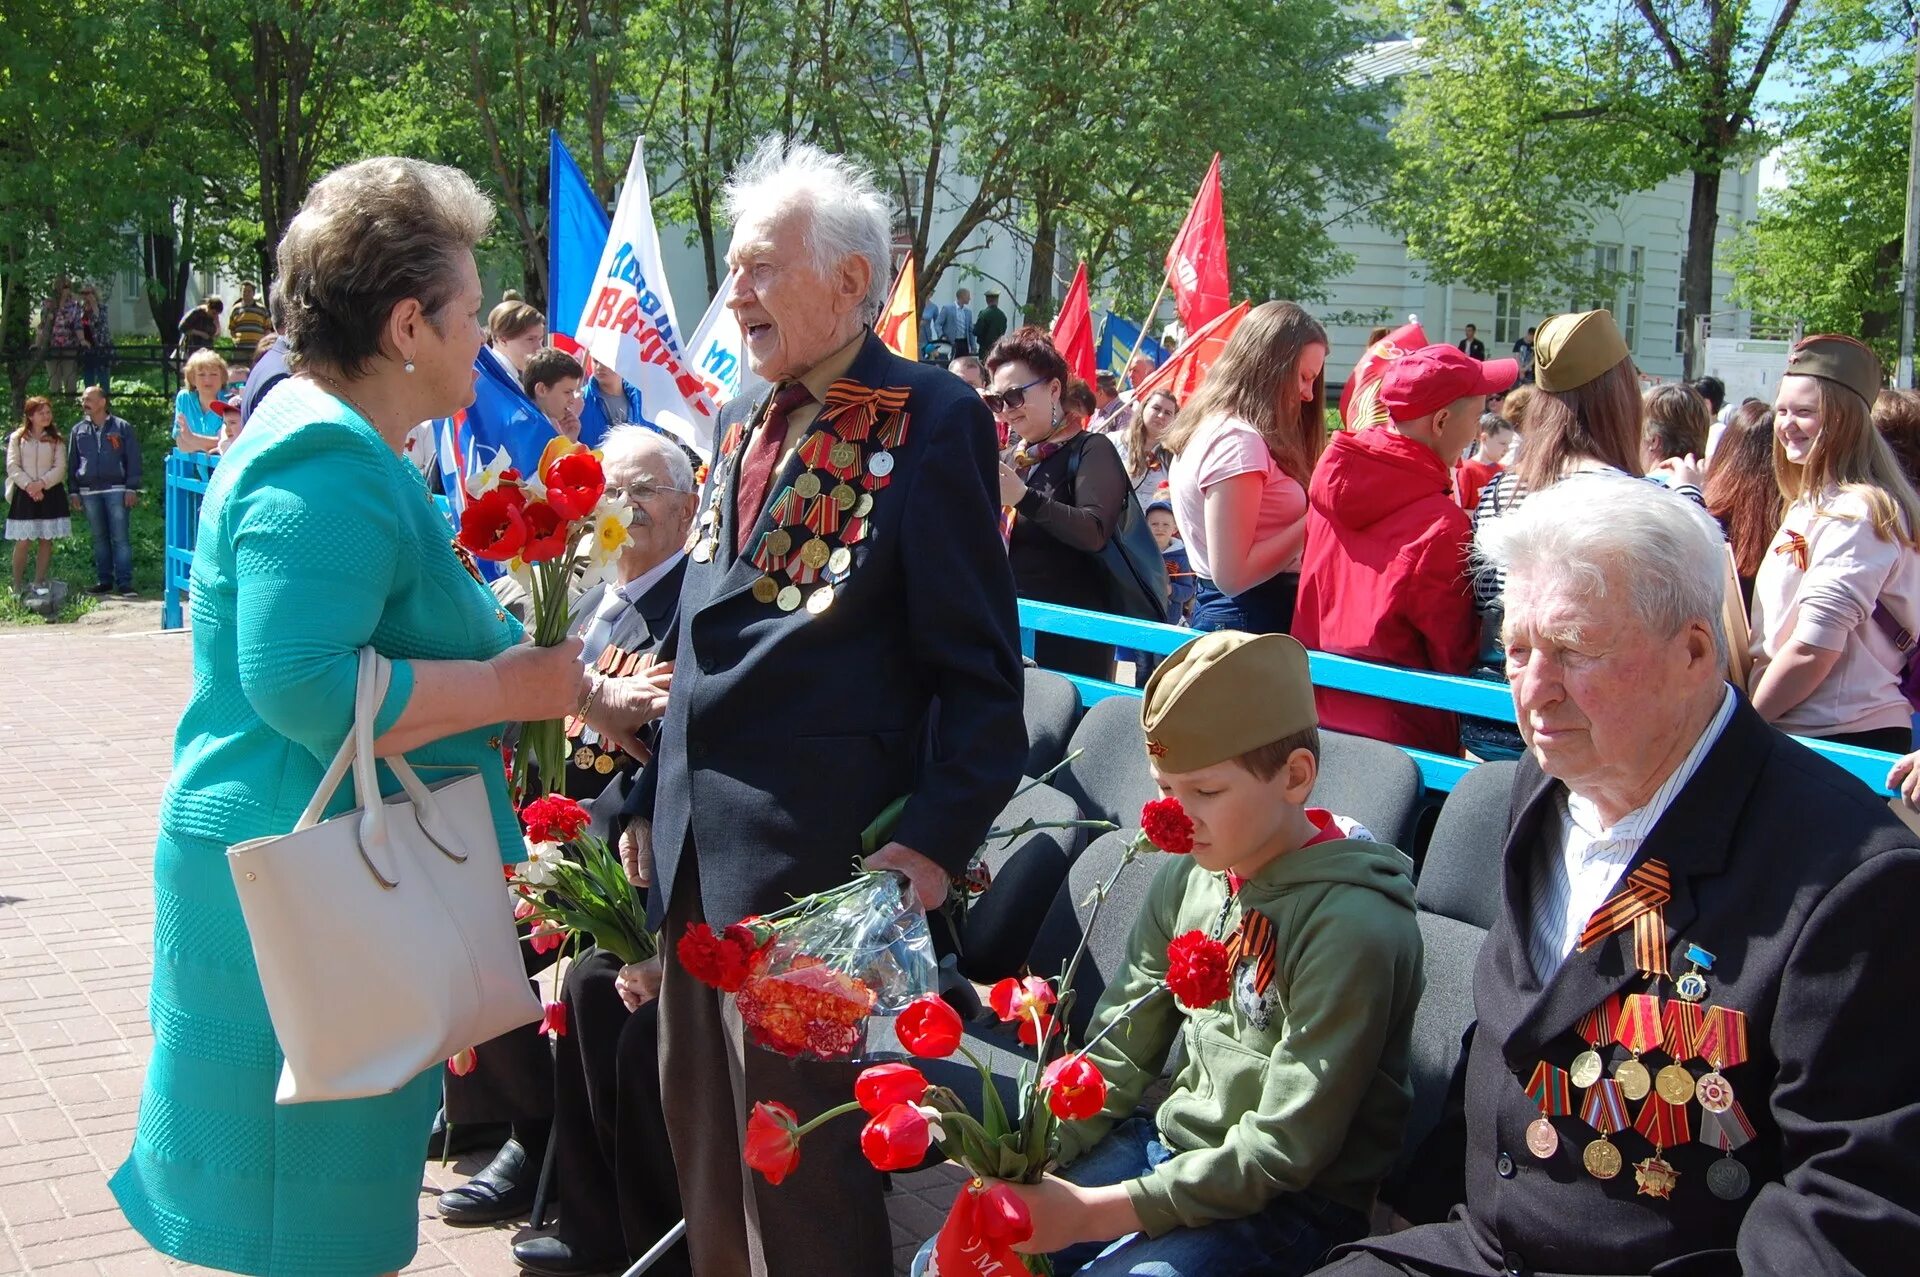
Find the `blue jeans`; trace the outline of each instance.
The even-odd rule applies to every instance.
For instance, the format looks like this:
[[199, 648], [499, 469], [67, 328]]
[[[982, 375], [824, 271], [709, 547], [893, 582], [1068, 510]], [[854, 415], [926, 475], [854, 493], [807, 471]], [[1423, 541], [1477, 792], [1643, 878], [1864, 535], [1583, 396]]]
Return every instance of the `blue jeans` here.
[[129, 516], [124, 491], [82, 493], [81, 497], [92, 534], [92, 547], [96, 581], [101, 584], [110, 584], [122, 592], [132, 589], [132, 554], [129, 531]]
[[[1111, 1242], [1076, 1244], [1053, 1254], [1055, 1277], [1078, 1273], [1083, 1277], [1298, 1277], [1318, 1267], [1333, 1246], [1365, 1236], [1368, 1222], [1360, 1213], [1305, 1192], [1282, 1193], [1256, 1214], [1193, 1228], [1179, 1227], [1154, 1239], [1138, 1232]], [[1173, 1157], [1150, 1120], [1138, 1116], [1121, 1124], [1060, 1175], [1080, 1186], [1103, 1186], [1134, 1180]]]
[[1229, 596], [1218, 589], [1210, 579], [1198, 580], [1190, 627], [1198, 633], [1229, 629], [1255, 634], [1290, 633], [1300, 577], [1297, 573], [1281, 573], [1238, 595]]

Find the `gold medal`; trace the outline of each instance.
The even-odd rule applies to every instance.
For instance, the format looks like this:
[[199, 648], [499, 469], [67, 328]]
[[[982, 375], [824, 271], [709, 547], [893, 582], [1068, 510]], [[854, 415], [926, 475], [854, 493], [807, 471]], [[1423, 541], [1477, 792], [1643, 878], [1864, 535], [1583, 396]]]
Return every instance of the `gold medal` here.
[[824, 584], [816, 588], [809, 596], [806, 603], [807, 608], [810, 613], [817, 616], [827, 611], [834, 601], [835, 592], [833, 586]]
[[594, 761], [593, 768], [596, 773], [603, 775], [609, 774], [615, 769], [616, 763], [612, 755], [602, 754]]
[[753, 597], [762, 604], [774, 603], [780, 591], [780, 584], [772, 576], [763, 576], [754, 583], [752, 590]]
[[799, 554], [801, 562], [809, 568], [816, 570], [826, 566], [831, 556], [830, 550], [826, 542], [817, 536], [802, 545]]
[[835, 486], [831, 491], [830, 496], [838, 507], [843, 513], [852, 509], [858, 500], [858, 495], [852, 487], [844, 482]]
[[1597, 1051], [1589, 1050], [1578, 1054], [1572, 1062], [1569, 1071], [1571, 1080], [1574, 1086], [1584, 1089], [1592, 1087], [1603, 1075], [1603, 1062]]
[[776, 597], [776, 605], [784, 612], [794, 612], [801, 604], [801, 592], [796, 586], [788, 585], [779, 591]]
[[594, 757], [593, 751], [587, 747], [583, 746], [574, 753], [571, 761], [576, 768], [586, 769], [592, 766]]
[[789, 554], [792, 548], [792, 535], [783, 528], [768, 533], [764, 545], [766, 552], [771, 556], [782, 558]]
[[705, 564], [713, 560], [717, 546], [715, 541], [709, 540], [703, 540], [695, 544], [690, 556], [696, 562]]
[[1587, 1145], [1583, 1153], [1582, 1161], [1585, 1168], [1590, 1175], [1599, 1180], [1611, 1180], [1619, 1175], [1623, 1167], [1623, 1160], [1617, 1148], [1603, 1137]]
[[1680, 1176], [1677, 1171], [1657, 1153], [1635, 1165], [1637, 1191], [1640, 1195], [1669, 1200]]
[[852, 551], [847, 547], [842, 546], [834, 548], [828, 559], [827, 565], [828, 571], [836, 576], [842, 575], [849, 571], [852, 563]]
[[853, 442], [843, 440], [833, 445], [830, 455], [831, 464], [837, 470], [846, 470], [853, 466], [859, 455], [859, 450]]
[[1656, 1076], [1654, 1084], [1657, 1094], [1669, 1104], [1684, 1105], [1692, 1101], [1695, 1095], [1695, 1082], [1690, 1072], [1681, 1064], [1669, 1064], [1660, 1070]]
[[1652, 1090], [1652, 1078], [1646, 1067], [1636, 1059], [1628, 1059], [1617, 1066], [1614, 1074], [1623, 1094], [1628, 1100], [1636, 1102], [1645, 1098]]
[[810, 500], [819, 495], [822, 490], [822, 484], [817, 475], [809, 472], [801, 475], [795, 480], [793, 487], [796, 494], [803, 499]]
[[1542, 1160], [1550, 1159], [1558, 1149], [1559, 1136], [1551, 1121], [1547, 1117], [1542, 1116], [1529, 1125], [1525, 1134], [1525, 1140], [1530, 1152], [1536, 1157]]
[[873, 508], [874, 500], [872, 494], [863, 492], [859, 495], [852, 512], [855, 517], [864, 518], [868, 516]]

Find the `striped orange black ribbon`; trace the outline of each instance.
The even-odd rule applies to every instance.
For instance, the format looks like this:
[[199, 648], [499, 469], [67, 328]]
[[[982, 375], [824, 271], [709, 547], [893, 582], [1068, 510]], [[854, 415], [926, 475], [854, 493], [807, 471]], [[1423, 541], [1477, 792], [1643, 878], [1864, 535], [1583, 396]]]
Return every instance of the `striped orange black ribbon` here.
[[1663, 1040], [1663, 1026], [1660, 1011], [1660, 1001], [1655, 995], [1642, 993], [1629, 996], [1623, 1002], [1615, 1032], [1619, 1042], [1635, 1056], [1661, 1048]]
[[1665, 1048], [1676, 1062], [1684, 1062], [1696, 1054], [1702, 1026], [1702, 1007], [1676, 998], [1668, 1000], [1663, 1009]]
[[1790, 556], [1796, 567], [1804, 572], [1808, 568], [1810, 559], [1810, 547], [1804, 536], [1798, 532], [1787, 531], [1781, 544], [1774, 548], [1773, 554]]
[[1667, 940], [1663, 909], [1656, 907], [1633, 918], [1633, 933], [1636, 969], [1646, 976], [1670, 977], [1667, 955]]
[[1275, 931], [1271, 920], [1257, 910], [1248, 910], [1243, 915], [1241, 925], [1227, 943], [1229, 969], [1237, 969], [1242, 960], [1254, 962], [1253, 987], [1257, 995], [1264, 995], [1271, 983], [1274, 971]]
[[[1645, 914], [1659, 911], [1671, 897], [1669, 870], [1662, 861], [1648, 860], [1628, 874], [1625, 885], [1596, 910], [1581, 933], [1577, 948], [1583, 952]], [[1660, 938], [1664, 949], [1664, 926]]]
[[1600, 1006], [1585, 1013], [1577, 1024], [1577, 1033], [1596, 1050], [1603, 1048], [1615, 1041], [1614, 1032], [1620, 1009], [1621, 995], [1612, 993]]

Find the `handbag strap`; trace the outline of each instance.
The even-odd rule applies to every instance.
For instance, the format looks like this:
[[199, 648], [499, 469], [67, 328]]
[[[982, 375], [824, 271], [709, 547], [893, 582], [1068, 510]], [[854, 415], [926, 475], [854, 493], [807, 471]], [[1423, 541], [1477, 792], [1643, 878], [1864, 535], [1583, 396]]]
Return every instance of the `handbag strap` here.
[[1872, 618], [1884, 634], [1896, 647], [1903, 657], [1912, 657], [1917, 641], [1915, 634], [1900, 623], [1882, 601], [1876, 600], [1872, 613]]

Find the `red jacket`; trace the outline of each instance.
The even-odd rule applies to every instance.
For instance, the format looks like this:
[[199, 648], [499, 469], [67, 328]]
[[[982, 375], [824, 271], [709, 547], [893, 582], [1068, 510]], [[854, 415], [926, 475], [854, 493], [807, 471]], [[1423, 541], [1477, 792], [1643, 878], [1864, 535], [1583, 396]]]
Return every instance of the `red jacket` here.
[[[1450, 495], [1449, 473], [1433, 450], [1382, 426], [1355, 433], [1337, 433], [1316, 467], [1310, 487], [1305, 552], [1293, 633], [1307, 647], [1380, 663], [1452, 673], [1468, 672], [1476, 655], [1479, 633], [1470, 581], [1471, 520]], [[1460, 752], [1458, 719], [1450, 712], [1321, 688], [1316, 694], [1321, 722], [1326, 727], [1450, 755]]]

